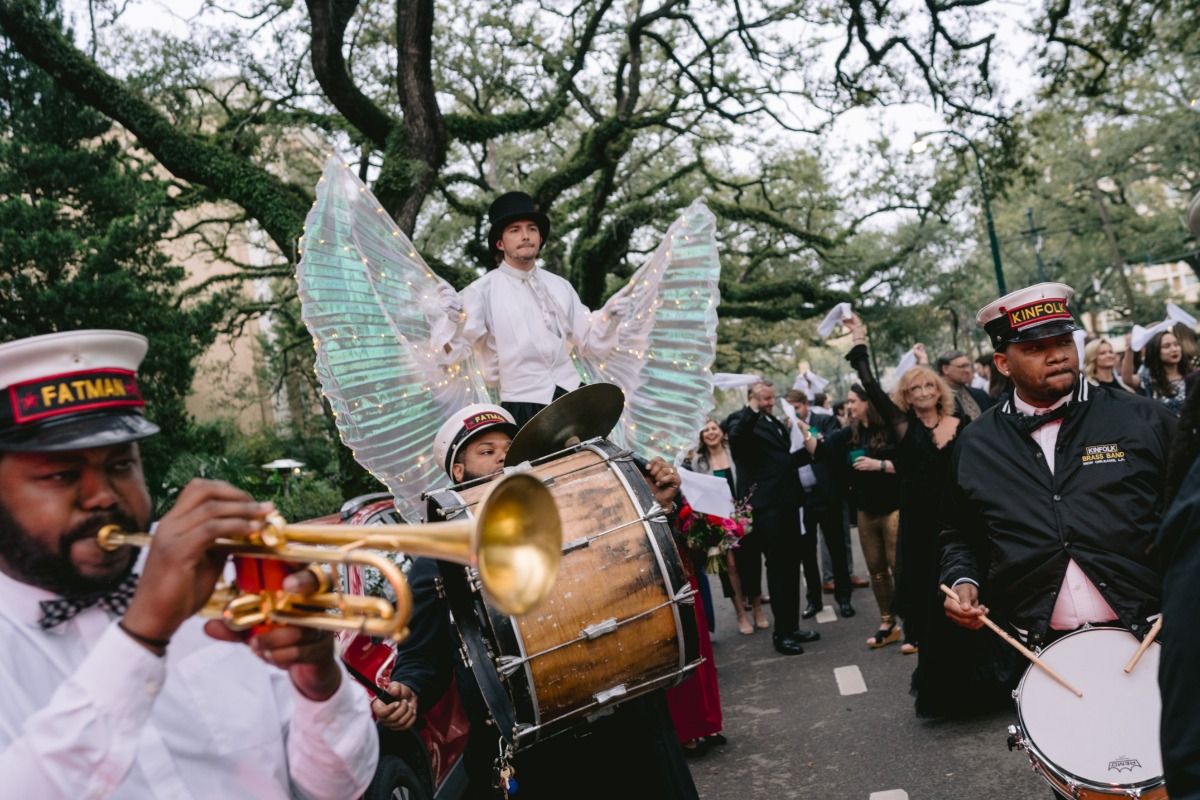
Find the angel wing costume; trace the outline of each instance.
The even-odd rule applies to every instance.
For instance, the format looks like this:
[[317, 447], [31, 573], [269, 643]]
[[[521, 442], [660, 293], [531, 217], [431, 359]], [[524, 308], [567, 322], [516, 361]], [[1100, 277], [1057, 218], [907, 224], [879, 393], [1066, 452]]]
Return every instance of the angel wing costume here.
[[[353, 450], [354, 457], [395, 495], [397, 511], [410, 523], [422, 519], [421, 494], [450, 486], [450, 480], [431, 456], [437, 428], [453, 413], [475, 402], [491, 402], [496, 376], [484, 373], [496, 363], [480, 348], [456, 348], [456, 360], [447, 362], [444, 344], [452, 342], [461, 326], [447, 316], [440, 297], [454, 290], [425, 264], [414, 247], [350, 168], [335, 157], [327, 161], [305, 228], [297, 274], [303, 315], [317, 351], [315, 369], [335, 416], [342, 441]], [[719, 268], [714, 217], [700, 198], [679, 215], [652, 256], [597, 314], [606, 316], [602, 347], [570, 354], [583, 382], [613, 382], [625, 392], [626, 410], [610, 438], [644, 456], [681, 460], [713, 405], [711, 366], [715, 356]], [[568, 312], [551, 298], [548, 313], [567, 326]]]

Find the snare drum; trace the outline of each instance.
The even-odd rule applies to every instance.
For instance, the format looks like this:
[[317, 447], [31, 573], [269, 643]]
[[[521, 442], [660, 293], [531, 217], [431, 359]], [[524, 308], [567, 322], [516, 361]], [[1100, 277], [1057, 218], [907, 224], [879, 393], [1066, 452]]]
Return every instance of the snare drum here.
[[[555, 498], [563, 522], [563, 556], [555, 586], [541, 606], [525, 617], [509, 617], [488, 606], [472, 570], [450, 565], [443, 569], [444, 589], [471, 668], [499, 733], [516, 748], [526, 747], [569, 728], [628, 699], [677, 684], [699, 664], [694, 597], [664, 516], [629, 453], [599, 438], [534, 462], [530, 473], [542, 479]], [[487, 491], [486, 483], [465, 485], [430, 496], [431, 519], [468, 513]]]
[[1161, 701], [1157, 681], [1160, 647], [1155, 641], [1128, 675], [1123, 670], [1140, 644], [1137, 638], [1121, 628], [1087, 628], [1067, 635], [1046, 647], [1038, 656], [1084, 694], [1080, 699], [1033, 664], [1026, 671], [1014, 693], [1020, 726], [1008, 729], [1015, 744], [1028, 752], [1033, 768], [1066, 798], [1084, 799], [1137, 797], [1156, 800], [1167, 799], [1159, 740]]

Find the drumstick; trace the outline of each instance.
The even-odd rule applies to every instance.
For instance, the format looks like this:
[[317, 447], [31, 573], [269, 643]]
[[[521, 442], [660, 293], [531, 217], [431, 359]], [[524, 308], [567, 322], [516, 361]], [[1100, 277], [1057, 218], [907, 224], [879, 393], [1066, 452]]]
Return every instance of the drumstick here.
[[[1037, 655], [1011, 636], [992, 621], [985, 614], [980, 616], [982, 622], [1020, 652], [1034, 664], [1043, 670], [1051, 677], [1078, 697], [1083, 697], [1082, 692], [1073, 686], [1051, 667], [1041, 660]], [[940, 584], [940, 588], [946, 595], [959, 602], [958, 594], [944, 584]]]
[[1130, 673], [1161, 630], [1162, 624], [1162, 615], [1160, 615], [1153, 624], [1150, 630], [1124, 669], [1124, 673]]

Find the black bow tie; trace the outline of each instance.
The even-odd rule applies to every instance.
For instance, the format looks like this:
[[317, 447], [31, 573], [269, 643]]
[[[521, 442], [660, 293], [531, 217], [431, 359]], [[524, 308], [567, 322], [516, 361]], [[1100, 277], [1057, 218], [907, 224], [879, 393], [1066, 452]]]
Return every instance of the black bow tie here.
[[1053, 422], [1061, 420], [1069, 414], [1074, 404], [1068, 402], [1061, 406], [1043, 414], [1027, 415], [1022, 415], [1018, 417], [1018, 421], [1022, 429], [1025, 433], [1031, 434], [1043, 425]]
[[49, 630], [71, 619], [84, 610], [96, 606], [119, 616], [124, 614], [137, 586], [138, 576], [132, 573], [116, 589], [81, 596], [40, 601], [41, 614], [39, 625], [44, 630]]

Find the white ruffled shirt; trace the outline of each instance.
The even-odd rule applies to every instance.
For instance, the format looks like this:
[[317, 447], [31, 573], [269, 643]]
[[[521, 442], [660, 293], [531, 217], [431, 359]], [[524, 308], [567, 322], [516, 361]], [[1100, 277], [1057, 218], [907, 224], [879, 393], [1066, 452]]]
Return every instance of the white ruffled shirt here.
[[616, 343], [617, 319], [602, 311], [590, 312], [567, 280], [536, 267], [528, 272], [504, 263], [471, 284], [461, 293], [466, 318], [448, 343], [450, 350], [440, 357], [443, 363], [460, 362], [473, 348], [488, 385], [498, 387], [501, 401], [549, 404], [557, 386], [570, 392], [582, 383], [572, 359], [573, 348], [585, 356], [604, 357]]
[[204, 633], [199, 618], [188, 619], [172, 639], [165, 657], [159, 658], [124, 634], [107, 612], [93, 607], [48, 632], [39, 629], [39, 602], [54, 595], [0, 573], [0, 796], [18, 798], [173, 798], [258, 800], [295, 797], [341, 799], [360, 795], [372, 779], [379, 750], [367, 695], [344, 672], [339, 690], [326, 702], [309, 701], [294, 688], [286, 672], [263, 664], [245, 645], [215, 641]]

